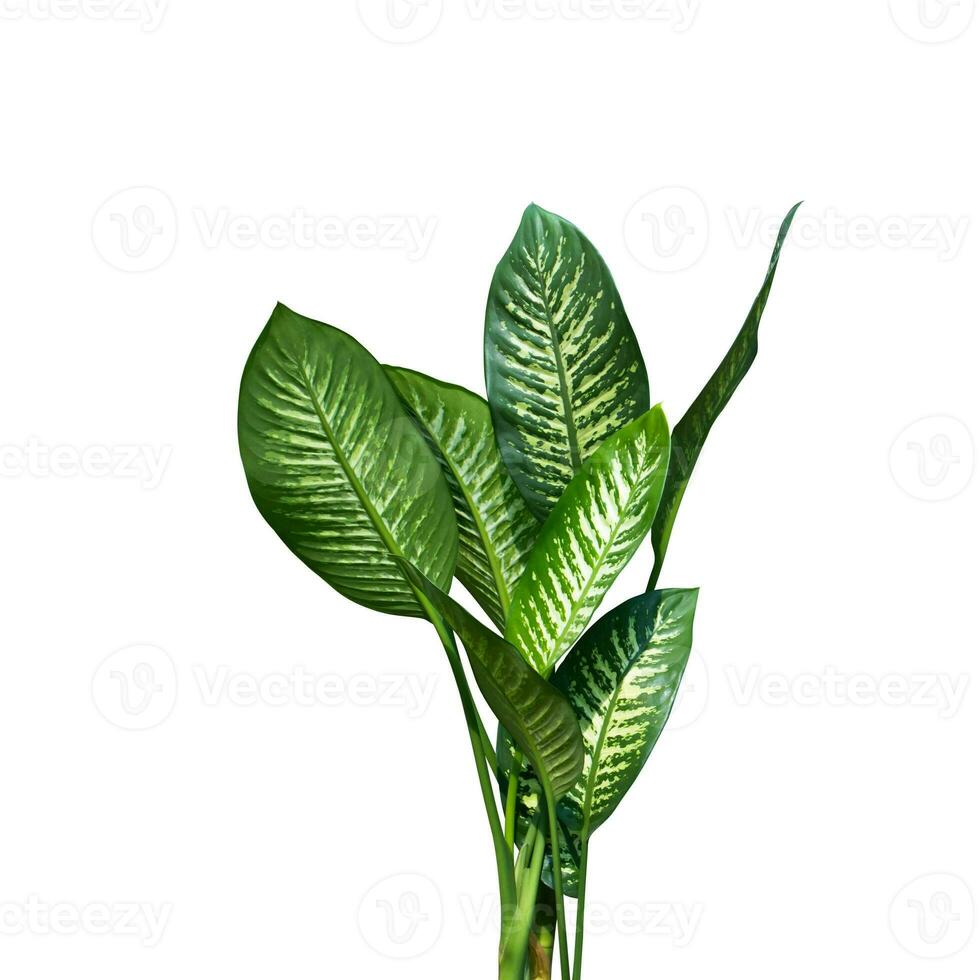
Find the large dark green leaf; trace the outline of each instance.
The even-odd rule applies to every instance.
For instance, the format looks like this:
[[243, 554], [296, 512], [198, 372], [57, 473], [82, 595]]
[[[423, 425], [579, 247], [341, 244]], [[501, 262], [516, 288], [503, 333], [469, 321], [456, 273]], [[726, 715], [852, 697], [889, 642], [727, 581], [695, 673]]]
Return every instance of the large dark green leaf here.
[[456, 560], [458, 542], [452, 498], [440, 467], [415, 425], [411, 422], [380, 365], [356, 340], [334, 327], [303, 317], [279, 304], [252, 351], [243, 374], [239, 405], [239, 437], [241, 454], [251, 494], [260, 512], [288, 547], [315, 572], [348, 598], [379, 611], [414, 616], [425, 614], [395, 557], [404, 556], [440, 587], [449, 587]]
[[693, 470], [710, 430], [755, 360], [758, 350], [758, 331], [774, 280], [782, 248], [800, 203], [788, 213], [780, 229], [764, 283], [743, 326], [730, 349], [699, 395], [673, 430], [671, 461], [664, 492], [652, 532], [656, 561], [649, 585], [651, 589], [657, 584], [676, 516]]
[[554, 664], [571, 648], [613, 582], [631, 558], [649, 530], [660, 499], [668, 463], [670, 430], [659, 405], [608, 438], [571, 482], [543, 527], [515, 593], [505, 635], [543, 676], [547, 676]]
[[491, 709], [531, 762], [539, 778], [550, 785], [556, 797], [560, 796], [576, 783], [582, 771], [583, 759], [583, 742], [577, 719], [566, 699], [549, 683], [532, 670], [514, 648], [416, 571], [408, 566], [407, 571], [415, 584], [462, 642], [466, 650], [477, 684]]
[[485, 355], [486, 382], [496, 433], [504, 461], [535, 515], [545, 520], [574, 475], [609, 435], [648, 410], [650, 402], [647, 375], [639, 347], [611, 274], [595, 248], [573, 224], [532, 204], [525, 212], [519, 230], [493, 276], [486, 314]]
[[585, 743], [586, 761], [582, 777], [560, 802], [560, 813], [567, 827], [587, 837], [609, 818], [641, 771], [660, 736], [676, 698], [691, 650], [697, 590], [673, 590], [654, 591], [629, 600], [604, 616], [590, 628], [560, 666], [553, 683], [566, 694], [578, 718]]
[[489, 408], [485, 400], [467, 390], [403, 368], [385, 367], [390, 379], [442, 465], [453, 497], [460, 536], [460, 547], [456, 575], [502, 631], [505, 625], [514, 588], [523, 572], [540, 528], [504, 466], [495, 440]]

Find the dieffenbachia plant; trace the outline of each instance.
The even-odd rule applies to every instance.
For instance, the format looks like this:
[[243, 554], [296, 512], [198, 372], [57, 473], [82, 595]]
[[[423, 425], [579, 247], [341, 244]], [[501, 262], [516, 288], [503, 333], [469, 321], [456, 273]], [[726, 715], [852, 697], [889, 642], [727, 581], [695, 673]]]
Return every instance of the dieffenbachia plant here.
[[[384, 366], [343, 331], [277, 306], [245, 365], [239, 401], [239, 447], [252, 497], [262, 515], [293, 553], [345, 597], [380, 612], [429, 620], [439, 637], [457, 687], [494, 847], [501, 902], [499, 980], [550, 978], [555, 948], [562, 980], [582, 977], [586, 889], [591, 837], [608, 821], [643, 768], [667, 722], [690, 655], [697, 589], [658, 589], [658, 581], [681, 500], [707, 435], [756, 357], [758, 330], [795, 208], [782, 225], [764, 284], [734, 344], [704, 389], [672, 431], [660, 406], [650, 407], [649, 382], [638, 341], [608, 268], [589, 240], [573, 224], [532, 204], [492, 278], [483, 347], [488, 398], [407, 368]], [[589, 626], [610, 588], [649, 534], [655, 561], [648, 591], [613, 608]], [[448, 596], [454, 576], [485, 614], [485, 620]], [[470, 678], [500, 725], [494, 741], [486, 731]], [[577, 901], [574, 929], [565, 921], [566, 898]]]

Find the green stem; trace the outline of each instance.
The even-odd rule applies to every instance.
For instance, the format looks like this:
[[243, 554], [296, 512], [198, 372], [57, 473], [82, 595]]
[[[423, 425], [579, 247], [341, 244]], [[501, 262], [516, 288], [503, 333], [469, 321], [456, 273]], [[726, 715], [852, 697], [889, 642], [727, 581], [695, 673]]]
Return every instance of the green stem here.
[[431, 609], [430, 618], [444, 646], [459, 693], [462, 704], [495, 850], [501, 906], [502, 926], [506, 927], [508, 916], [516, 906], [516, 886], [513, 867], [513, 848], [508, 849], [504, 836], [486, 760], [486, 745], [487, 737], [471, 694], [453, 634], [447, 629], [436, 611]]
[[567, 930], [566, 929], [560, 843], [558, 828], [556, 802], [553, 793], [546, 789], [549, 827], [549, 834], [552, 858], [552, 871], [554, 882], [558, 940], [562, 980], [570, 980]]
[[501, 957], [500, 980], [524, 980], [530, 934], [535, 919], [538, 888], [546, 854], [547, 838], [543, 813], [539, 814], [536, 822], [528, 826], [528, 833], [519, 858], [520, 877], [518, 884], [518, 902]]
[[584, 942], [584, 926], [586, 906], [586, 893], [588, 866], [589, 838], [589, 828], [587, 823], [583, 826], [579, 870], [579, 884], [577, 904], [573, 980], [581, 980], [582, 965]]
[[505, 838], [510, 848], [513, 849], [516, 835], [516, 815], [520, 773], [523, 766], [523, 753], [518, 751], [512, 755], [512, 767], [509, 774], [505, 811]]

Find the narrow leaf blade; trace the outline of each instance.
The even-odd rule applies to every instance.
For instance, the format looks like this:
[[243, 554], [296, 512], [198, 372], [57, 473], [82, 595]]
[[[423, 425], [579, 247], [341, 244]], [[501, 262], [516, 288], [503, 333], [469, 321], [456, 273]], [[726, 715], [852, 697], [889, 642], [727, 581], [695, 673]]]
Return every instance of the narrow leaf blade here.
[[489, 407], [484, 399], [465, 389], [404, 368], [386, 367], [388, 377], [441, 463], [452, 495], [460, 534], [460, 546], [456, 575], [500, 629], [504, 628], [514, 589], [523, 572], [540, 528], [504, 466], [495, 439]]
[[505, 637], [545, 676], [577, 639], [618, 574], [622, 571], [649, 530], [659, 502], [667, 470], [670, 440], [666, 419], [659, 405], [608, 438], [567, 488], [543, 528], [515, 593]]
[[485, 372], [494, 425], [504, 462], [535, 515], [544, 521], [575, 474], [609, 435], [647, 411], [650, 405], [647, 375], [639, 346], [608, 268], [590, 241], [571, 223], [532, 204], [525, 212], [517, 234], [494, 274], [487, 306], [485, 337]]
[[578, 781], [583, 763], [583, 744], [578, 722], [565, 697], [530, 668], [515, 649], [447, 595], [413, 569], [408, 568], [408, 574], [453, 631], [458, 635], [466, 650], [478, 685], [491, 709], [530, 760], [539, 778], [548, 782], [558, 797]]
[[690, 478], [709, 432], [754, 362], [758, 351], [758, 332], [777, 270], [782, 248], [800, 204], [796, 204], [787, 215], [780, 229], [764, 283], [741, 330], [719, 366], [673, 431], [671, 461], [663, 496], [652, 532], [656, 561], [650, 584], [651, 589], [657, 584], [676, 517]]
[[439, 586], [449, 587], [456, 560], [458, 541], [451, 497], [439, 464], [404, 411], [381, 366], [356, 340], [336, 328], [301, 316], [279, 304], [253, 349], [244, 368], [239, 401], [239, 438], [241, 455], [251, 494], [261, 514], [293, 553], [343, 595], [370, 608], [399, 615], [423, 616], [423, 610], [395, 557], [404, 555]]

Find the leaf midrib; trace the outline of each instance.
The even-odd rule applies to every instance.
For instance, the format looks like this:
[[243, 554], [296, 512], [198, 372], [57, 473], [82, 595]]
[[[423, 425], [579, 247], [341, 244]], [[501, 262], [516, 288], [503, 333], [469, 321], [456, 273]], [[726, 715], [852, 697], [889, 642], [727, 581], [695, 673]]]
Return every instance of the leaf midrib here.
[[[620, 516], [615, 525], [615, 533], [609, 535], [607, 542], [603, 547], [601, 555], [601, 560], [594, 563], [592, 572], [587, 580], [586, 584], [580, 591], [581, 598], [573, 604], [572, 611], [566, 619], [566, 623], [561, 633], [551, 647], [551, 655], [563, 644], [574, 622], [584, 605], [585, 599], [599, 575], [599, 571], [604, 565], [610, 551], [618, 536], [618, 532], [625, 520], [625, 516], [631, 509], [631, 505], [641, 484], [637, 483], [629, 495], [629, 499], [620, 510]], [[548, 669], [557, 661], [557, 656], [548, 657]], [[640, 537], [648, 533], [644, 531]]]
[[495, 559], [494, 554], [485, 524], [473, 499], [460, 476], [461, 471], [450, 458], [431, 425], [425, 423], [430, 435], [439, 447], [441, 455], [446, 461], [467, 504], [471, 515], [477, 528], [493, 577], [498, 598], [500, 602], [502, 619], [505, 623], [509, 612], [510, 600], [507, 591], [502, 569]]
[[650, 651], [651, 647], [645, 646], [636, 656], [629, 658], [623, 671], [619, 674], [613, 695], [610, 700], [608, 709], [604, 715], [603, 723], [592, 754], [592, 765], [586, 785], [586, 792], [583, 797], [583, 836], [587, 837], [590, 832], [594, 792], [600, 766], [599, 764], [606, 739], [626, 677], [640, 659]]
[[370, 500], [360, 480], [350, 466], [336, 439], [331, 426], [317, 398], [310, 378], [302, 365], [297, 364], [297, 368], [325, 435], [337, 460], [365, 511], [385, 545], [392, 553], [401, 557], [406, 557], [394, 540], [386, 525]]
[[569, 440], [569, 458], [572, 471], [576, 473], [580, 470], [583, 462], [575, 425], [566, 368], [558, 339], [556, 326], [549, 301], [549, 296], [536, 248], [534, 258], [534, 270], [544, 303], [544, 308], [558, 376], [560, 393], [564, 410], [565, 424]]

